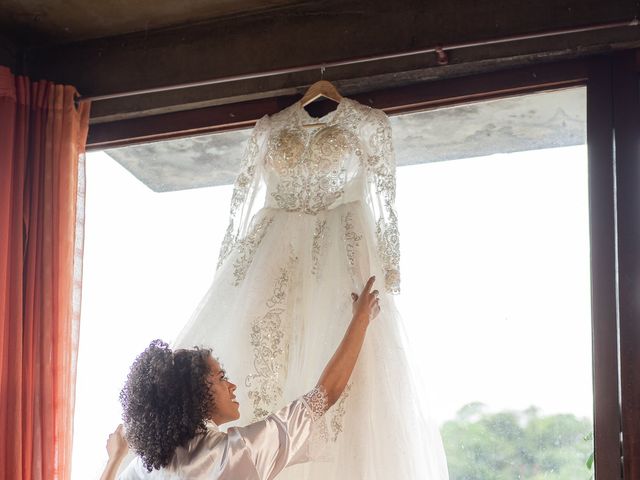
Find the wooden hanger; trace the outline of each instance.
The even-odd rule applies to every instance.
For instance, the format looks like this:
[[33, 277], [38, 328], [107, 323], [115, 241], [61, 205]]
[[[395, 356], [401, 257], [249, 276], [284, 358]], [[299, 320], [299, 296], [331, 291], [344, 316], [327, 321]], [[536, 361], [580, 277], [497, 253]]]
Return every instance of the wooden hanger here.
[[[333, 101], [339, 104], [343, 98], [334, 85], [330, 82], [323, 79], [325, 67], [324, 69], [324, 65], [321, 69], [321, 80], [318, 81], [311, 85], [300, 100], [301, 109], [318, 99], [323, 97]], [[317, 123], [303, 124], [304, 127], [312, 127], [325, 125], [325, 122], [315, 122]]]
[[324, 80], [319, 80], [310, 86], [300, 101], [301, 105], [304, 107], [321, 97], [324, 97], [334, 101], [339, 104], [343, 98], [334, 85], [328, 81]]

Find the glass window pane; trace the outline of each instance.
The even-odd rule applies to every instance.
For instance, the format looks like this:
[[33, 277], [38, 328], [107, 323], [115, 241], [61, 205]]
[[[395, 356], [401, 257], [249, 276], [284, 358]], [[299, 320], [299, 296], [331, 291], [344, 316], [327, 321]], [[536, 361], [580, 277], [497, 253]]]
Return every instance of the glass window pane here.
[[[400, 220], [403, 292], [398, 301], [415, 352], [415, 362], [423, 367], [423, 388], [429, 395], [433, 415], [441, 426], [452, 479], [567, 479], [590, 478], [586, 462], [592, 451], [592, 380], [587, 165], [587, 151], [576, 123], [581, 120], [584, 131], [584, 89], [565, 90], [517, 98], [520, 105], [531, 104], [522, 126], [519, 115], [510, 115], [511, 99], [494, 101], [484, 116], [485, 104], [474, 105], [472, 123], [460, 123], [467, 136], [466, 151], [486, 153], [492, 141], [484, 139], [483, 132], [504, 132], [504, 140], [494, 143], [494, 154], [402, 167], [398, 169], [397, 206]], [[573, 135], [563, 139], [558, 134], [545, 144], [549, 124], [561, 129], [575, 119]], [[449, 109], [447, 117], [465, 119], [469, 114]], [[412, 155], [427, 158], [431, 151], [415, 149]], [[430, 113], [430, 121], [440, 118], [436, 110]], [[417, 124], [420, 114], [414, 114], [411, 123]], [[499, 116], [501, 101], [507, 104]], [[544, 105], [555, 105], [549, 112]]]

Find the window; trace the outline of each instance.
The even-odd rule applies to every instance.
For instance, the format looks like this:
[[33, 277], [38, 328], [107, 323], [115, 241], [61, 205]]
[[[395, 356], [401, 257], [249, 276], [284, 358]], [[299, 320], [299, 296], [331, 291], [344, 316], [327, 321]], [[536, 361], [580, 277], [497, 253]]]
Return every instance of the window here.
[[[398, 164], [397, 201], [401, 235], [403, 292], [397, 299], [409, 336], [412, 359], [421, 369], [421, 383], [433, 418], [441, 427], [452, 479], [545, 478], [589, 478], [586, 462], [591, 450], [592, 401], [587, 168], [584, 129], [584, 89], [578, 88], [393, 117]], [[119, 421], [120, 410], [117, 396], [133, 358], [155, 338], [171, 339], [178, 333], [211, 282], [227, 220], [231, 188], [227, 183], [238, 166], [220, 163], [221, 159], [237, 158], [246, 130], [120, 149], [107, 153], [89, 154], [87, 161], [87, 198], [84, 289], [78, 372], [73, 475], [76, 479], [92, 477], [106, 460], [104, 441]]]

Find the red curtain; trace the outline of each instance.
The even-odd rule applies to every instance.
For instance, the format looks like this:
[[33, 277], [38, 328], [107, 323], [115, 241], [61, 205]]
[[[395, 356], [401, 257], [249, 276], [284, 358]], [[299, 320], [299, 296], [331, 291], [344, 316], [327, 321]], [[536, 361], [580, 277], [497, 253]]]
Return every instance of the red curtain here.
[[0, 379], [0, 479], [70, 479], [76, 367], [78, 341], [84, 193], [83, 157], [88, 128], [89, 104], [74, 105], [75, 88], [13, 75], [7, 67], [0, 67]]

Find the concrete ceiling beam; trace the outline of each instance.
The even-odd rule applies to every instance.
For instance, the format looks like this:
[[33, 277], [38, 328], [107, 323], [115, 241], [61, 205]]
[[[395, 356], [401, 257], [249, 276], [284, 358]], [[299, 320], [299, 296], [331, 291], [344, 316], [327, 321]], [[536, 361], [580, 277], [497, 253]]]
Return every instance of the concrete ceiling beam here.
[[[435, 2], [426, 6], [424, 2], [410, 1], [353, 1], [315, 3], [251, 15], [224, 18], [192, 25], [27, 50], [28, 75], [76, 85], [82, 95], [92, 96], [186, 83], [233, 75], [383, 53], [390, 53], [449, 44], [567, 28], [630, 20], [636, 15], [635, 1], [566, 0], [533, 2], [518, 0]], [[324, 77], [336, 81], [345, 94], [434, 78], [445, 78], [543, 61], [640, 46], [640, 27], [600, 31], [452, 51], [449, 55], [449, 65], [438, 66], [435, 55], [423, 55], [329, 69]], [[298, 92], [304, 86], [318, 79], [319, 72], [300, 73], [96, 102], [92, 107], [92, 122], [97, 123]]]

